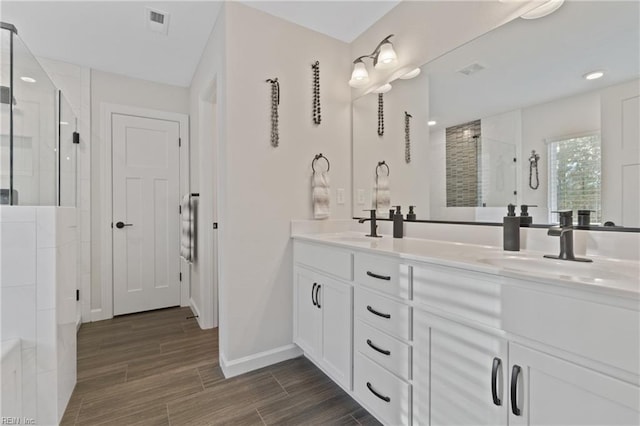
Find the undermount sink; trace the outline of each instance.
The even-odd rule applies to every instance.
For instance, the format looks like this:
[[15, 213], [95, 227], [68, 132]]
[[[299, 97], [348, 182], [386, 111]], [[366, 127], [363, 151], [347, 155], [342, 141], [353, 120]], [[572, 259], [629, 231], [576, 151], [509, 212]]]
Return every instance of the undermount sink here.
[[597, 260], [592, 263], [577, 262], [543, 258], [539, 258], [519, 256], [503, 256], [478, 259], [478, 262], [493, 266], [511, 270], [526, 272], [530, 274], [539, 274], [547, 276], [558, 276], [578, 279], [582, 281], [601, 282], [605, 281], [628, 280], [638, 280], [640, 272], [640, 268], [637, 264], [612, 260]]

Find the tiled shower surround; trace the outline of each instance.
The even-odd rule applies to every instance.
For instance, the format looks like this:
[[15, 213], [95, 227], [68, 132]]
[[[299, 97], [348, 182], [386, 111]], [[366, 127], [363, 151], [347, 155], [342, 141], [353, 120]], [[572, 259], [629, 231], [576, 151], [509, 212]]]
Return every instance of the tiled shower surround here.
[[472, 207], [480, 205], [478, 160], [481, 154], [481, 119], [446, 128], [446, 193], [447, 207]]

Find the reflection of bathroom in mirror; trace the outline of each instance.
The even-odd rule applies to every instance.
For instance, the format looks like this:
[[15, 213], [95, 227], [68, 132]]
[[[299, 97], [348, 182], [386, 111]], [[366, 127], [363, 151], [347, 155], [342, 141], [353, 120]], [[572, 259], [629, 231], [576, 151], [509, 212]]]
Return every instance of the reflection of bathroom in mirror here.
[[[567, 1], [557, 12], [537, 20], [516, 19], [424, 65], [420, 76], [412, 80], [391, 81], [393, 89], [384, 95], [385, 135], [376, 135], [378, 94], [370, 93], [353, 102], [353, 152], [354, 216], [363, 216], [361, 210], [370, 208], [377, 161], [385, 160], [390, 166], [391, 204], [416, 205], [417, 219], [476, 222], [501, 222], [508, 203], [538, 205], [530, 210], [536, 224], [557, 222], [557, 216], [551, 212], [558, 209], [594, 210], [590, 219], [595, 225], [609, 221], [625, 227], [640, 227], [640, 125], [640, 4], [636, 2], [589, 2]], [[411, 163], [405, 163], [403, 113], [412, 108]], [[602, 78], [589, 80], [584, 77], [592, 71], [604, 71]]]

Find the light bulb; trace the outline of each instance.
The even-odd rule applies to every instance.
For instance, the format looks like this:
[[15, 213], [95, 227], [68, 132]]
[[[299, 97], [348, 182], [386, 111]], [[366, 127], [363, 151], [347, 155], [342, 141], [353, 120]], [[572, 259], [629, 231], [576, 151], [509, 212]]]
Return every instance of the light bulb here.
[[416, 68], [399, 77], [401, 79], [411, 79], [419, 75], [421, 71], [421, 69], [420, 68]]
[[587, 80], [595, 80], [600, 78], [604, 76], [604, 72], [602, 71], [595, 71], [587, 73], [583, 77]]
[[536, 19], [541, 18], [550, 14], [554, 12], [561, 7], [565, 0], [548, 0], [547, 2], [520, 16], [525, 19]]
[[354, 63], [354, 67], [349, 85], [353, 87], [364, 87], [369, 81], [369, 76], [366, 68], [364, 63], [360, 59]]
[[387, 83], [379, 87], [373, 91], [374, 93], [379, 94], [385, 93], [389, 92], [392, 88], [391, 84]]
[[376, 58], [375, 68], [382, 69], [394, 67], [397, 62], [397, 57], [396, 53], [393, 48], [393, 45], [389, 42], [385, 42], [380, 46], [380, 50]]

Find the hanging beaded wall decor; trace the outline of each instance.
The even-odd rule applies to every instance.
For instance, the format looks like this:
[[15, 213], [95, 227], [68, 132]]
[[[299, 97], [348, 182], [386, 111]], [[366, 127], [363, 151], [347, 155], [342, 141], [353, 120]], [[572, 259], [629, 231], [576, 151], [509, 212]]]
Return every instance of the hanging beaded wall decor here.
[[278, 108], [280, 100], [280, 89], [278, 79], [274, 78], [275, 79], [268, 79], [265, 81], [271, 84], [271, 136], [270, 134], [271, 145], [274, 147], [278, 147], [279, 143], [278, 116]]
[[411, 159], [410, 146], [410, 120], [412, 117], [410, 114], [405, 111], [405, 159], [406, 163], [410, 163]]
[[384, 117], [383, 94], [379, 92], [378, 97], [378, 128], [377, 132], [379, 136], [383, 136], [384, 134]]
[[317, 61], [312, 65], [313, 75], [313, 123], [317, 125], [321, 124], [321, 116], [320, 93], [320, 84], [319, 65], [319, 61]]

